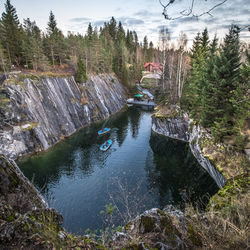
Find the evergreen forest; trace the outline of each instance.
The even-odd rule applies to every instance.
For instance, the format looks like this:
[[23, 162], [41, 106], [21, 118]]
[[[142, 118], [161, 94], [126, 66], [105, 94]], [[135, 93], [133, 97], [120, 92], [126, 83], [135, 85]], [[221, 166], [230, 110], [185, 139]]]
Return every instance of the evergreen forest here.
[[90, 22], [85, 35], [68, 32], [66, 37], [58, 27], [56, 19], [52, 11], [49, 14], [46, 32], [42, 32], [40, 28], [36, 25], [36, 22], [25, 18], [22, 25], [19, 19], [15, 7], [11, 4], [10, 0], [7, 0], [5, 4], [5, 10], [2, 15], [0, 22], [0, 68], [5, 73], [12, 69], [24, 69], [38, 71], [50, 71], [51, 69], [64, 68], [72, 73], [76, 73], [76, 80], [80, 82], [87, 80], [87, 75], [92, 73], [115, 72], [124, 85], [128, 85], [135, 79], [139, 80], [141, 76], [141, 72], [145, 61], [149, 61], [153, 60], [155, 50], [152, 42], [149, 42], [145, 35], [143, 43], [139, 43], [138, 37], [136, 32], [131, 30], [124, 30], [122, 23], [116, 21], [114, 17], [100, 28], [93, 27]]

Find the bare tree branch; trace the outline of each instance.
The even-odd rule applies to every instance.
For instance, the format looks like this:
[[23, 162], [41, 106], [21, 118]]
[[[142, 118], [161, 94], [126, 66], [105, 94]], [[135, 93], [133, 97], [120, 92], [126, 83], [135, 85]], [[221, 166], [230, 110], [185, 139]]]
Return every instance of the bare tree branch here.
[[250, 25], [246, 25], [242, 27], [240, 27], [239, 31], [241, 31], [245, 29], [248, 29], [246, 30], [250, 31]]
[[[180, 19], [180, 18], [189, 16], [192, 17], [196, 17], [196, 18], [200, 17], [204, 15], [208, 15], [212, 16], [211, 12], [215, 9], [222, 5], [229, 0], [223, 0], [221, 1], [217, 4], [210, 8], [210, 9], [199, 14], [195, 14], [193, 11], [194, 6], [195, 4], [195, 0], [192, 0], [191, 4], [189, 9], [182, 10], [182, 11], [178, 13], [181, 15], [174, 17], [169, 16], [168, 11], [169, 8], [171, 4], [175, 3], [175, 0], [170, 0], [165, 4], [163, 4], [163, 0], [159, 0], [160, 5], [163, 7], [163, 13], [162, 13], [165, 19], [169, 20], [173, 20]], [[203, 0], [206, 1], [208, 0]]]

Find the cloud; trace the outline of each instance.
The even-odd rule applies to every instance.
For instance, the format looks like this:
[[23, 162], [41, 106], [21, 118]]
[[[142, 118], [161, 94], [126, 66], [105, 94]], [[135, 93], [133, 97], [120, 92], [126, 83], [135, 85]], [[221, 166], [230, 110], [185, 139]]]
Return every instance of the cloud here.
[[144, 21], [139, 19], [129, 18], [131, 19], [127, 20], [127, 24], [130, 25], [135, 25], [144, 24]]
[[209, 17], [205, 19], [200, 20], [206, 24], [210, 24], [209, 25], [220, 22], [220, 18], [216, 17]]
[[155, 19], [150, 21], [153, 23], [161, 23], [162, 21], [162, 19]]
[[200, 30], [197, 28], [186, 28], [184, 32], [185, 33], [189, 34], [190, 33], [194, 34], [195, 32], [195, 34], [199, 32]]
[[135, 18], [127, 17], [120, 17], [117, 19], [123, 23], [123, 24], [128, 26], [131, 25], [140, 25], [144, 24], [144, 20]]
[[143, 18], [154, 17], [160, 16], [160, 13], [158, 12], [151, 12], [147, 10], [141, 10], [133, 14], [136, 16], [143, 17]]
[[104, 22], [109, 22], [106, 20], [97, 20], [99, 21], [94, 21], [93, 24], [93, 26], [103, 26], [104, 24]]
[[200, 20], [194, 17], [183, 17], [174, 21], [177, 23], [196, 23], [200, 21]]
[[240, 37], [244, 39], [249, 38], [250, 38], [250, 36], [249, 32], [247, 33], [240, 33]]
[[240, 11], [242, 15], [250, 15], [250, 9], [244, 9]]
[[78, 18], [73, 18], [69, 20], [72, 22], [84, 22], [89, 21], [92, 19], [84, 17], [80, 17]]

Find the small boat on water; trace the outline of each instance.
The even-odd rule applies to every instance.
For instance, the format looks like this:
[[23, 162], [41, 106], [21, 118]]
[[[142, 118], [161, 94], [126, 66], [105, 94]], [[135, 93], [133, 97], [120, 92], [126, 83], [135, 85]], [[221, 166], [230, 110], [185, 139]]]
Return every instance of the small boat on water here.
[[107, 133], [112, 129], [108, 128], [104, 128], [98, 131], [98, 135], [102, 135]]
[[110, 148], [112, 144], [112, 140], [110, 139], [108, 140], [103, 144], [100, 146], [100, 150], [105, 151], [106, 151]]

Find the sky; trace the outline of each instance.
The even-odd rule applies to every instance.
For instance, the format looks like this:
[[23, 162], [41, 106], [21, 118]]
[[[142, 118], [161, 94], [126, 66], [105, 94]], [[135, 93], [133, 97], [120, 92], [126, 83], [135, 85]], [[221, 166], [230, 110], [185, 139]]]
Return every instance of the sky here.
[[[170, 31], [172, 41], [177, 41], [181, 31], [187, 34], [190, 46], [192, 40], [197, 33], [203, 31], [207, 26], [211, 40], [215, 33], [222, 40], [225, 34], [232, 23], [242, 26], [250, 25], [250, 0], [229, 0], [225, 3], [211, 12], [212, 16], [204, 15], [199, 18], [184, 17], [170, 21], [165, 19], [162, 14], [163, 9], [158, 0], [63, 0], [11, 0], [11, 4], [16, 8], [20, 23], [25, 18], [29, 18], [36, 21], [37, 25], [45, 32], [48, 21], [49, 13], [51, 10], [55, 15], [58, 26], [66, 35], [68, 31], [85, 34], [89, 23], [91, 22], [93, 26], [102, 26], [104, 22], [108, 22], [113, 15], [117, 21], [121, 21], [125, 29], [135, 30], [142, 42], [144, 36], [147, 35], [149, 41], [153, 41], [154, 45], [157, 46], [159, 39], [159, 31], [161, 27], [165, 27]], [[179, 16], [179, 12], [190, 9], [191, 0], [176, 0], [169, 9], [169, 15], [174, 18]], [[223, 0], [195, 0], [194, 14], [200, 14], [208, 10], [217, 3]], [[245, 29], [240, 35], [242, 40], [250, 42], [250, 32]], [[0, 8], [1, 14], [4, 10], [4, 1], [1, 1]], [[162, 0], [163, 3], [168, 1]]]

